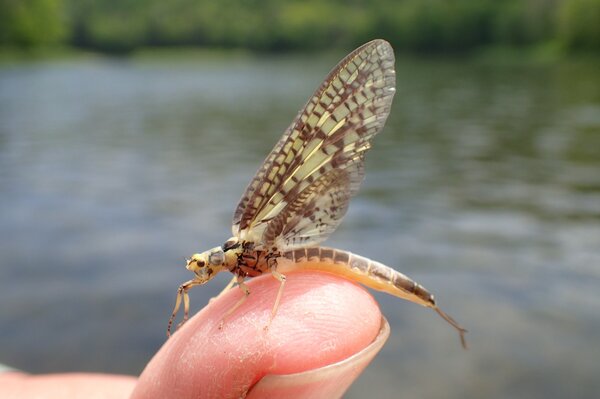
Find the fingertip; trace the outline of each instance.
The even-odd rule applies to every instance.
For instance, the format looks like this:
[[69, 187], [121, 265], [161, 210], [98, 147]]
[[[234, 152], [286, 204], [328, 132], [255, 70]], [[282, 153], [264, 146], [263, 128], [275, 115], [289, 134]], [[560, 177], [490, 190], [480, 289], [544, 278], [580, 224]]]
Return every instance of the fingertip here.
[[322, 367], [298, 373], [282, 375], [269, 374], [262, 378], [248, 393], [247, 398], [283, 397], [291, 399], [296, 398], [330, 399], [341, 397], [355, 380], [363, 371], [382, 348], [390, 335], [390, 328], [386, 319], [382, 317], [379, 333], [369, 345], [360, 351], [345, 359]]
[[290, 375], [318, 369], [341, 362], [368, 347], [380, 333], [382, 316], [375, 300], [364, 288], [335, 275], [319, 272], [288, 273], [280, 305], [273, 320], [268, 323], [280, 283], [270, 276], [263, 276], [247, 282], [251, 293], [246, 301], [227, 318], [220, 330], [219, 325], [224, 314], [238, 301], [242, 294], [239, 290], [233, 290], [214, 301], [195, 316], [165, 343], [143, 372], [133, 397], [196, 397], [201, 393], [203, 397], [241, 396], [267, 375]]
[[[289, 273], [281, 305], [269, 329], [272, 337], [273, 356], [277, 358], [277, 374], [296, 373], [322, 367], [345, 359], [368, 346], [378, 334], [381, 322], [381, 313], [375, 299], [362, 287], [350, 281], [332, 274], [317, 272]], [[263, 298], [269, 298], [270, 294], [266, 294]], [[267, 285], [271, 280], [266, 280]], [[265, 305], [270, 306], [272, 302]]]

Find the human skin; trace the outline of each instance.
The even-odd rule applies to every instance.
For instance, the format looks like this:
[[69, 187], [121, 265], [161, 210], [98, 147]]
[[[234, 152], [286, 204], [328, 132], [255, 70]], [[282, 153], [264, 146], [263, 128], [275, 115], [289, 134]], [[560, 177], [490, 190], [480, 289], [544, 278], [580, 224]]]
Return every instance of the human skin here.
[[268, 275], [253, 279], [248, 282], [251, 293], [245, 302], [223, 321], [223, 316], [242, 296], [241, 290], [233, 289], [213, 301], [192, 318], [170, 338], [149, 362], [139, 378], [115, 375], [77, 373], [46, 375], [29, 375], [21, 373], [7, 373], [0, 375], [0, 398], [68, 398], [72, 397], [103, 398], [193, 398], [282, 397], [339, 397], [376, 354], [387, 338], [386, 327], [376, 301], [363, 287], [331, 274], [316, 272], [288, 273], [280, 305], [274, 318], [269, 322], [272, 308], [280, 282]]

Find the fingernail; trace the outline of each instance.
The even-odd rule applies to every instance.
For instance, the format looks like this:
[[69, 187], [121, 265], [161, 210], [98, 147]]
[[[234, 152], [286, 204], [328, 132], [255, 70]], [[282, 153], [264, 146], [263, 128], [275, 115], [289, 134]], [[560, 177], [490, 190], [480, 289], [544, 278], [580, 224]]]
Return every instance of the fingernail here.
[[266, 375], [248, 391], [246, 398], [251, 399], [270, 397], [303, 398], [308, 397], [317, 399], [321, 398], [325, 399], [340, 398], [346, 391], [352, 383], [362, 372], [384, 345], [390, 335], [390, 328], [386, 319], [382, 316], [380, 331], [372, 343], [362, 350], [342, 361], [319, 368], [299, 373], [283, 375]]

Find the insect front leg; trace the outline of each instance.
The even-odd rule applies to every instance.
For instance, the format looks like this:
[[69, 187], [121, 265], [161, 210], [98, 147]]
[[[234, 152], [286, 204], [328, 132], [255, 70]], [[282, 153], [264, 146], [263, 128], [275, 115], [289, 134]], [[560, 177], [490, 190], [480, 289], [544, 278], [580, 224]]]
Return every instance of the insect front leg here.
[[184, 308], [184, 316], [181, 322], [178, 324], [176, 329], [180, 328], [189, 318], [189, 297], [188, 292], [192, 287], [202, 284], [196, 280], [189, 280], [179, 286], [177, 294], [176, 302], [171, 316], [168, 323], [167, 333], [167, 337], [170, 337], [172, 328], [173, 322], [179, 310], [183, 298]]

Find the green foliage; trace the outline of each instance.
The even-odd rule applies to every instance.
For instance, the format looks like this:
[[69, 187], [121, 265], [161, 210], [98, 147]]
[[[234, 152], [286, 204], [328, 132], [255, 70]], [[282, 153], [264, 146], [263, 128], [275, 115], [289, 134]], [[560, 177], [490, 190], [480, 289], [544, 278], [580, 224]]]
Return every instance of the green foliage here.
[[559, 14], [559, 27], [560, 37], [567, 48], [574, 51], [581, 50], [600, 52], [600, 0], [568, 0], [563, 2]]
[[28, 48], [43, 45], [51, 45], [60, 43], [67, 37], [68, 29], [65, 23], [65, 9], [63, 0], [0, 0], [0, 45], [7, 45]]
[[505, 0], [497, 4], [497, 10], [494, 15], [492, 30], [494, 41], [503, 45], [512, 45], [516, 46], [529, 45], [553, 39], [555, 34], [555, 20], [557, 4], [559, 0], [530, 0], [526, 1], [518, 0]]
[[183, 46], [238, 47], [264, 51], [329, 48], [335, 46], [348, 48], [375, 37], [383, 37], [392, 41], [397, 49], [411, 52], [430, 53], [448, 53], [467, 52], [488, 46], [528, 47], [545, 45], [552, 42], [562, 43], [565, 49], [599, 50], [600, 36], [600, 0], [284, 0], [0, 0], [0, 44], [25, 47], [61, 43], [108, 52], [128, 52], [144, 46]]
[[446, 1], [442, 0], [404, 0], [382, 10], [380, 17], [386, 30], [397, 46], [413, 51], [422, 52], [463, 52], [488, 43], [490, 39], [490, 24], [492, 13], [493, 0], [481, 0], [477, 1], [465, 0]]
[[346, 45], [357, 40], [361, 41], [373, 31], [373, 17], [367, 8], [359, 4], [349, 5], [336, 4], [336, 2], [315, 2], [299, 1], [295, 2], [288, 2], [279, 6], [273, 22], [279, 28], [275, 32], [280, 38], [276, 46], [282, 48], [288, 47], [295, 48], [307, 47], [312, 48], [324, 48], [333, 45]]

